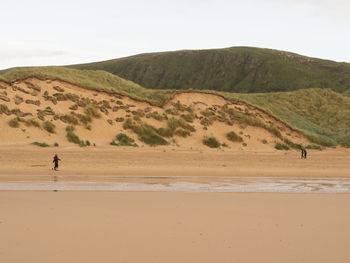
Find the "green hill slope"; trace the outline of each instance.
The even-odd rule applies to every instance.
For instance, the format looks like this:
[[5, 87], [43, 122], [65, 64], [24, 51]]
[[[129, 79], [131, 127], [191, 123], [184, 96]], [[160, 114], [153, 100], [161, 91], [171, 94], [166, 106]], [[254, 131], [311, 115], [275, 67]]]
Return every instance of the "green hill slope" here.
[[132, 81], [126, 80], [110, 73], [102, 71], [79, 70], [62, 67], [29, 67], [27, 68], [16, 68], [10, 69], [0, 72], [0, 81], [2, 80], [7, 82], [11, 82], [17, 79], [25, 79], [29, 77], [36, 77], [40, 79], [50, 78], [51, 79], [58, 79], [89, 89], [125, 95], [138, 100], [145, 100], [156, 105], [160, 105], [166, 101], [172, 92], [168, 91], [155, 91], [146, 89], [137, 84], [133, 83]]
[[202, 90], [211, 90], [241, 93], [258, 93], [267, 92], [290, 91], [308, 88], [327, 88], [342, 93], [350, 90], [350, 64], [310, 58], [287, 52], [267, 49], [244, 47], [231, 47], [233, 48], [206, 50], [190, 50], [170, 52], [143, 54], [129, 57], [101, 62], [70, 66], [79, 69], [103, 70], [135, 82], [149, 89], [174, 89], [185, 90], [189, 89]]

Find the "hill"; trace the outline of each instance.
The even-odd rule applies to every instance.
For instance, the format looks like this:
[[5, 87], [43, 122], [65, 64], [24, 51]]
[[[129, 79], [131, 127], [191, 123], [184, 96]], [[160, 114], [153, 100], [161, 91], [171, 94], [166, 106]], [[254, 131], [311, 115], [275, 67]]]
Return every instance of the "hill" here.
[[309, 88], [328, 88], [340, 93], [349, 92], [350, 88], [350, 64], [311, 58], [288, 52], [266, 49], [246, 47], [234, 47], [230, 48], [206, 50], [189, 50], [144, 54], [100, 62], [70, 66], [77, 69], [101, 70], [106, 71], [139, 84], [144, 87], [149, 89], [210, 90], [240, 93], [257, 93], [290, 91]]
[[[199, 91], [206, 94], [214, 94], [219, 96], [231, 103], [245, 103], [247, 105], [247, 114], [250, 115], [250, 109], [263, 111], [293, 128], [302, 132], [313, 142], [325, 146], [334, 146], [339, 143], [350, 148], [350, 98], [335, 92], [329, 89], [305, 89], [291, 92], [281, 92], [252, 94], [232, 93], [212, 91]], [[108, 72], [101, 71], [79, 70], [61, 67], [38, 67], [36, 68], [12, 69], [0, 74], [0, 86], [9, 86], [7, 90], [0, 89], [0, 104], [6, 102], [9, 92], [10, 87], [17, 86], [13, 83], [24, 81], [32, 77], [42, 81], [42, 82], [55, 80], [65, 83], [71, 84], [84, 90], [85, 89], [102, 92], [107, 96], [105, 100], [121, 95], [126, 96], [132, 99], [136, 102], [145, 102], [156, 109], [163, 108], [179, 94], [184, 91], [168, 90], [156, 90], [146, 89], [130, 81], [125, 80]], [[188, 99], [187, 105], [198, 101], [194, 97], [192, 100]], [[189, 99], [195, 93], [187, 90]], [[66, 109], [68, 114], [72, 110]]]

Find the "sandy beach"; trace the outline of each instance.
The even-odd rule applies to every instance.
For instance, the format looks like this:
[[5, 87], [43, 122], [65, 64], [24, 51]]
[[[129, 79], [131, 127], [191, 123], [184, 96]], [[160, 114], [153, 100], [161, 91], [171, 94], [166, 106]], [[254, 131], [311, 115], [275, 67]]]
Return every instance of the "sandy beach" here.
[[[142, 148], [124, 147], [89, 147], [81, 148], [75, 146], [42, 148], [30, 145], [12, 145], [8, 146], [2, 145], [0, 149], [0, 175], [23, 175], [26, 179], [32, 175], [53, 175], [52, 166], [52, 157], [56, 152], [61, 159], [60, 170], [54, 175], [75, 175], [83, 177], [87, 175], [151, 176], [232, 176], [293, 177], [350, 177], [350, 151], [344, 148], [334, 149], [328, 149], [324, 151], [309, 151], [308, 159], [300, 160], [300, 152], [296, 151], [256, 150], [240, 150], [234, 149], [216, 150], [197, 148], [146, 147]], [[1, 176], [0, 180], [9, 179]]]
[[[23, 262], [224, 262], [318, 262], [349, 262], [348, 241], [350, 234], [350, 219], [350, 194], [260, 193], [214, 193], [176, 192], [62, 191], [0, 191], [0, 262], [12, 263]], [[282, 178], [286, 177], [307, 178], [350, 178], [350, 152], [346, 149], [329, 149], [325, 151], [309, 151], [309, 159], [300, 160], [300, 153], [296, 151], [283, 152], [271, 150], [214, 150], [161, 147], [153, 148], [97, 147], [81, 148], [75, 147], [43, 148], [27, 145], [11, 145], [0, 147], [0, 182], [45, 180], [56, 177], [60, 180], [95, 180], [101, 182], [114, 176], [136, 177], [141, 176], [154, 178], [168, 176], [187, 177], [269, 177]], [[58, 172], [51, 171], [53, 153], [58, 153], [62, 161]]]
[[10, 192], [2, 191], [0, 195], [0, 261], [8, 263], [23, 262], [206, 262], [310, 262], [349, 262], [348, 241], [350, 234], [349, 222], [350, 218], [350, 195], [284, 194], [230, 194], [204, 193], [96, 192]]

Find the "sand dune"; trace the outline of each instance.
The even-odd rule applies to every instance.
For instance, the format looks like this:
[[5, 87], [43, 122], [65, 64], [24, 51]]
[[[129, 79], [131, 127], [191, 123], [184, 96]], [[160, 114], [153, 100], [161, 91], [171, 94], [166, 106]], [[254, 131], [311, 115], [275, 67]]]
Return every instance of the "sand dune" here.
[[[11, 84], [2, 83], [0, 103], [7, 106], [12, 112], [0, 114], [0, 145], [21, 144], [26, 144], [36, 141], [52, 144], [56, 142], [62, 145], [68, 145], [65, 129], [70, 123], [64, 120], [64, 115], [75, 114], [83, 114], [86, 106], [84, 102], [88, 101], [96, 105], [102, 118], [94, 118], [92, 122], [87, 125], [77, 124], [76, 133], [83, 141], [87, 140], [98, 145], [108, 145], [116, 135], [121, 132], [131, 136], [139, 146], [148, 147], [145, 143], [139, 140], [138, 136], [129, 130], [122, 129], [125, 119], [138, 117], [138, 121], [149, 124], [157, 128], [166, 127], [168, 118], [181, 118], [180, 115], [187, 114], [186, 110], [176, 110], [176, 106], [191, 109], [191, 119], [187, 121], [195, 130], [186, 138], [176, 135], [168, 140], [171, 144], [180, 147], [205, 147], [202, 142], [204, 136], [214, 136], [221, 142], [232, 148], [263, 149], [271, 149], [279, 139], [265, 129], [248, 125], [243, 125], [234, 120], [230, 119], [223, 109], [229, 109], [241, 112], [247, 112], [268, 125], [275, 125], [283, 136], [296, 143], [308, 144], [309, 143], [300, 132], [294, 130], [265, 112], [241, 102], [233, 102], [216, 95], [195, 93], [184, 93], [176, 95], [162, 108], [151, 105], [145, 102], [136, 101], [125, 96], [113, 95], [102, 92], [87, 90], [59, 80], [41, 80], [33, 78], [21, 81], [17, 81]], [[18, 128], [10, 128], [7, 122], [17, 116], [27, 115], [23, 119], [35, 118], [41, 125], [45, 121], [51, 121], [56, 127], [56, 132], [51, 134], [41, 128], [29, 127], [22, 123]], [[230, 142], [225, 135], [230, 131], [234, 131], [243, 138], [244, 142]], [[51, 110], [47, 115], [44, 111], [47, 107]], [[203, 111], [214, 116], [205, 116]], [[21, 110], [16, 114], [15, 109]]]

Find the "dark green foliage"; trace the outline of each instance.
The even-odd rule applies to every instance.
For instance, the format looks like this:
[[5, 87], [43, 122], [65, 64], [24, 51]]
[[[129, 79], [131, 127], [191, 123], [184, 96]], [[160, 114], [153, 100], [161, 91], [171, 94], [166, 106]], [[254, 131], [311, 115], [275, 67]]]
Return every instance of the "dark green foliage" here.
[[280, 150], [289, 150], [290, 148], [288, 145], [278, 142], [275, 144], [275, 149]]
[[242, 137], [238, 135], [233, 131], [232, 131], [228, 133], [227, 132], [226, 137], [227, 139], [233, 142], [243, 142], [243, 141]]
[[119, 146], [131, 146], [136, 147], [138, 146], [133, 139], [126, 135], [126, 134], [121, 133], [116, 136], [116, 137], [110, 144], [110, 145]]
[[53, 146], [55, 147], [59, 147], [59, 145], [56, 141]]
[[219, 141], [214, 137], [204, 137], [203, 140], [203, 144], [204, 144], [209, 147], [212, 148], [219, 148], [221, 145]]
[[50, 133], [55, 133], [56, 127], [52, 122], [46, 121], [45, 123], [44, 121], [43, 128]]
[[50, 147], [50, 145], [44, 142], [40, 143], [41, 142], [34, 142], [30, 144], [35, 145], [41, 147]]
[[301, 56], [296, 54], [275, 50], [246, 47], [233, 47], [224, 49], [202, 50], [192, 50], [144, 54], [118, 59], [101, 62], [71, 66], [79, 69], [102, 70], [109, 72], [121, 77], [135, 82], [149, 89], [170, 89], [193, 90], [212, 90], [242, 93], [284, 91], [291, 91], [307, 87], [312, 88], [318, 87], [329, 88], [339, 92], [343, 92], [350, 89], [350, 65], [346, 63], [340, 63]]

